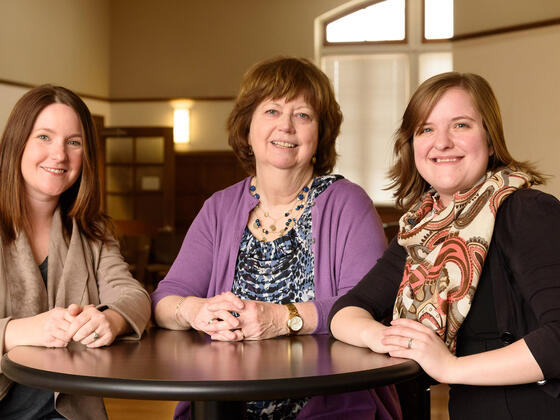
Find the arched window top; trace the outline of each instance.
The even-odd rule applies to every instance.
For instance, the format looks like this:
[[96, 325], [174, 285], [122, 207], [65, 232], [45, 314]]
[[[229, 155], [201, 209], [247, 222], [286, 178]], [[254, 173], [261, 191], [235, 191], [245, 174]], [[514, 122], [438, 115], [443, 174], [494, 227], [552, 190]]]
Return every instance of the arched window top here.
[[[326, 22], [324, 26], [324, 40], [326, 45], [335, 45], [339, 43], [365, 44], [376, 43], [406, 42], [407, 36], [406, 30], [407, 10], [407, 0], [373, 0], [358, 8], [354, 8]], [[453, 0], [423, 0], [423, 8], [417, 10], [423, 12], [418, 27], [424, 31], [419, 39], [430, 40], [442, 40], [451, 38], [453, 34]], [[418, 17], [412, 20], [417, 21]]]
[[325, 33], [327, 43], [354, 42], [403, 41], [406, 37], [406, 21], [405, 0], [387, 0], [383, 1], [377, 1], [367, 6], [344, 15], [326, 24]]
[[453, 0], [424, 0], [424, 38], [429, 40], [436, 39], [448, 39], [452, 37], [454, 33], [453, 18], [454, 20], [453, 9]]

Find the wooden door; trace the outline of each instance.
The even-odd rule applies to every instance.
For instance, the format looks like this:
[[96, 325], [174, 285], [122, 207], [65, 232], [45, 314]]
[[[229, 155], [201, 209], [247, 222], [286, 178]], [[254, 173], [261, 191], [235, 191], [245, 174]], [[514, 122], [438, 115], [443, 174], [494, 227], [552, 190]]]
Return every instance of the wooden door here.
[[171, 127], [106, 127], [101, 131], [100, 140], [103, 159], [104, 208], [107, 214], [113, 218], [117, 225], [132, 221], [140, 221], [157, 229], [173, 229], [175, 225], [175, 194], [173, 132]]

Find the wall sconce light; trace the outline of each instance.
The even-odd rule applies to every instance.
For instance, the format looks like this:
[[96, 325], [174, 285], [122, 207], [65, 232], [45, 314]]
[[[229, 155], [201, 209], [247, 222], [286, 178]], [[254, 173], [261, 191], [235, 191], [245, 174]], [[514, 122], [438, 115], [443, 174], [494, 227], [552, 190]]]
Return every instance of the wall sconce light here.
[[174, 112], [173, 123], [174, 143], [181, 143], [185, 144], [190, 142], [190, 120], [189, 109], [183, 108], [185, 109], [175, 109]]

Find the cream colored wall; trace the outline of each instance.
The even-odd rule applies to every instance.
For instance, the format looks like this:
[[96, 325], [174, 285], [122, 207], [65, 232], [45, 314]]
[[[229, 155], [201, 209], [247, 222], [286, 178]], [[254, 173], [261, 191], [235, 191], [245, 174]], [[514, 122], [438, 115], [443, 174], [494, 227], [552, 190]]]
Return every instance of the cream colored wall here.
[[[225, 122], [233, 106], [233, 101], [215, 101], [201, 100], [192, 102], [190, 109], [190, 143], [179, 150], [186, 151], [219, 150], [228, 150], [228, 146], [225, 128]], [[111, 104], [110, 118], [106, 121], [106, 125], [115, 126], [173, 126], [173, 108], [171, 102], [125, 102]]]
[[284, 0], [272, 2], [260, 0], [245, 0], [239, 1], [221, 0], [188, 1], [166, 0], [111, 0], [111, 96], [127, 98], [136, 97], [164, 97], [235, 96], [243, 74], [249, 66], [261, 59], [280, 54], [302, 56], [313, 59], [314, 51], [314, 18], [348, 0]]
[[560, 24], [542, 28], [456, 42], [453, 46], [455, 70], [479, 73], [490, 82], [500, 103], [508, 147], [515, 158], [519, 160], [528, 160], [536, 162], [541, 170], [555, 177], [542, 189], [560, 197], [560, 167], [558, 163], [560, 156], [560, 144], [557, 123], [560, 118], [560, 41]]
[[0, 0], [0, 14], [2, 23], [0, 27], [0, 79], [35, 85], [46, 83], [61, 84], [79, 92], [106, 97], [109, 93], [109, 0]]
[[560, 1], [556, 0], [454, 0], [454, 15], [455, 17], [454, 28], [455, 35], [491, 30], [499, 28], [546, 20], [560, 17]]

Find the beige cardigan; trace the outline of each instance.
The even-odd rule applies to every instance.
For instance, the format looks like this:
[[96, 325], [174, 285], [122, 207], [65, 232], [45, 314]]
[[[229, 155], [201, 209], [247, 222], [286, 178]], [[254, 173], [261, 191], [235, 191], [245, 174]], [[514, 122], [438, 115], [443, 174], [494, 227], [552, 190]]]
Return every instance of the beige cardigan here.
[[[48, 268], [48, 286], [46, 291], [40, 272], [25, 233], [20, 234], [14, 243], [7, 247], [0, 246], [0, 352], [4, 355], [4, 338], [6, 326], [10, 319], [27, 317], [47, 311], [55, 307], [66, 307], [73, 303], [81, 305], [91, 304], [98, 305], [105, 305], [121, 314], [134, 331], [123, 339], [140, 339], [150, 317], [150, 301], [148, 293], [131, 275], [119, 251], [118, 243], [113, 239], [104, 243], [88, 240], [81, 233], [75, 221], [73, 223], [73, 231], [70, 240], [64, 238], [60, 215], [57, 209], [53, 218], [49, 247]], [[55, 393], [55, 406], [60, 413], [69, 419], [107, 419], [102, 398]], [[0, 398], [5, 397], [12, 382], [0, 373]]]

